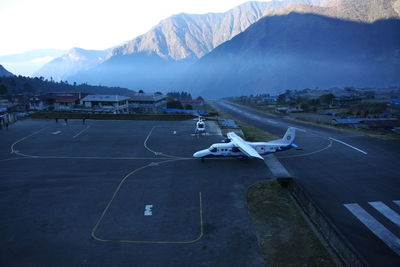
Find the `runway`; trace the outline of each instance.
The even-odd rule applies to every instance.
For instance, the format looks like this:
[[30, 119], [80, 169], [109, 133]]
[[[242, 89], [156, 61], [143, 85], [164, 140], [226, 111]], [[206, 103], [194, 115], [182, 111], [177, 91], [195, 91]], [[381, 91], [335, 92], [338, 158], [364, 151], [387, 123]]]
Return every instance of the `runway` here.
[[[280, 137], [290, 125], [297, 128], [296, 144], [302, 147], [302, 151], [292, 150], [283, 155], [277, 152], [276, 156], [287, 169], [303, 186], [306, 190], [350, 242], [372, 266], [400, 266], [400, 227], [398, 223], [400, 211], [399, 201], [400, 197], [400, 140], [384, 140], [333, 129], [321, 127], [277, 117], [270, 116], [225, 102], [216, 102], [220, 108], [229, 113], [238, 119]], [[378, 203], [374, 207], [369, 203]]]
[[207, 136], [192, 136], [196, 121], [170, 122], [144, 121], [86, 121], [84, 126], [80, 120], [69, 120], [68, 124], [47, 120], [27, 120], [17, 123], [5, 131], [0, 131], [0, 167], [2, 175], [0, 186], [0, 206], [2, 211], [0, 261], [0, 266], [264, 266], [246, 206], [246, 189], [256, 182], [273, 178], [263, 161], [228, 159], [211, 159], [203, 161], [192, 158], [193, 152], [206, 148], [214, 142], [220, 142], [222, 138], [217, 131]]

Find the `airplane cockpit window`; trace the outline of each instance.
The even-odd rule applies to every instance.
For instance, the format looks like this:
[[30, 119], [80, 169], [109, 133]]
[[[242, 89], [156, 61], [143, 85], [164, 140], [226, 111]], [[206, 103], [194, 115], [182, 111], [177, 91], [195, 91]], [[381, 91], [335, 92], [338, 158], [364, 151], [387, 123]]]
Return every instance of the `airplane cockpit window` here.
[[210, 147], [209, 150], [211, 152], [217, 152], [217, 148], [213, 147]]

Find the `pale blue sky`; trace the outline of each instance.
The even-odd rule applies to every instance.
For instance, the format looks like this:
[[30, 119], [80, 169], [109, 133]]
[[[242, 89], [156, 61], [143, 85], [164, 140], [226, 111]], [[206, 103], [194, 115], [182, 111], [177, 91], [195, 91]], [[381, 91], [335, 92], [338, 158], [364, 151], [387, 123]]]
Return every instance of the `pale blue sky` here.
[[104, 49], [117, 45], [146, 32], [161, 20], [174, 14], [183, 12], [190, 13], [224, 12], [242, 3], [247, 2], [246, 0], [128, 0], [0, 0], [0, 20], [1, 30], [0, 55], [13, 54], [35, 49], [50, 48], [63, 49], [67, 50], [73, 47], [79, 47], [87, 49]]

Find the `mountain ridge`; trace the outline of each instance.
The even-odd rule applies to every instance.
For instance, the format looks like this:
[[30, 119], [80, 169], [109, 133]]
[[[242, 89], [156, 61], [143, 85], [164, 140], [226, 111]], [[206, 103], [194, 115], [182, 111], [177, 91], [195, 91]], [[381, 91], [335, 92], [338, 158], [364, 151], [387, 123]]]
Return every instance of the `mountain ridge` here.
[[6, 77], [10, 76], [14, 76], [14, 74], [10, 72], [6, 69], [0, 64], [0, 76], [6, 76]]
[[47, 78], [51, 78], [56, 81], [66, 79], [70, 76], [75, 74], [80, 71], [84, 71], [93, 67], [105, 60], [106, 56], [110, 50], [88, 50], [80, 48], [74, 47], [65, 54], [60, 57], [54, 59], [50, 62], [39, 69], [34, 75], [38, 77], [42, 76]]
[[207, 97], [219, 97], [245, 94], [268, 93], [278, 93], [287, 89], [299, 89], [321, 87], [346, 86], [377, 86], [400, 83], [400, 36], [398, 32], [400, 25], [400, 20], [394, 19], [381, 20], [373, 23], [365, 23], [342, 20], [313, 14], [292, 13], [265, 17], [231, 40], [221, 45], [199, 60], [176, 82], [171, 87], [187, 90], [193, 95], [201, 95]]
[[[286, 14], [296, 11], [306, 13], [312, 12], [335, 18], [342, 18], [354, 21], [373, 21], [381, 17], [399, 16], [396, 7], [400, 10], [400, 0], [291, 0], [285, 1], [257, 2], [248, 2], [223, 13], [191, 14], [180, 13], [163, 20], [146, 33], [110, 50], [100, 61], [88, 61], [84, 63], [75, 65], [71, 64], [63, 69], [60, 65], [49, 70], [59, 69], [63, 74], [59, 76], [72, 82], [86, 82], [92, 84], [103, 84], [111, 86], [122, 86], [138, 90], [143, 89], [155, 91], [174, 85], [174, 80], [185, 72], [194, 62], [203, 57], [220, 45], [232, 39], [263, 16], [272, 16]], [[53, 78], [58, 76], [54, 73]]]
[[[211, 13], [199, 15], [178, 14], [163, 20], [148, 32], [131, 40], [119, 47], [114, 48], [105, 61], [94, 68], [86, 71], [81, 71], [75, 75], [70, 76], [67, 80], [97, 84], [112, 85], [116, 84], [134, 89], [159, 90], [172, 82], [175, 77], [183, 72], [193, 62], [210, 51], [217, 45], [232, 37], [246, 28], [265, 13], [269, 6], [271, 11], [284, 4], [278, 1], [271, 2], [249, 2], [222, 13]], [[146, 54], [149, 58], [146, 63]], [[290, 0], [294, 2], [303, 0]]]

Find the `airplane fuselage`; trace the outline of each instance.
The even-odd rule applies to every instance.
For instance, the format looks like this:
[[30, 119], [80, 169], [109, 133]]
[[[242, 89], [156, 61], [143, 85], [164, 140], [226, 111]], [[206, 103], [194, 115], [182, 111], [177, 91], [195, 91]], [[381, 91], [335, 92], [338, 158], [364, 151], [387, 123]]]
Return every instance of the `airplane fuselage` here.
[[[193, 156], [198, 158], [211, 157], [248, 157], [231, 143], [215, 143], [210, 148], [196, 152]], [[284, 147], [275, 145], [271, 145], [266, 142], [246, 142], [261, 155], [265, 155], [271, 153], [282, 151], [290, 149], [290, 147]]]
[[297, 148], [297, 145], [294, 143], [295, 139], [295, 128], [289, 127], [286, 132], [283, 138], [270, 141], [266, 142], [248, 142], [244, 140], [236, 134], [232, 132], [227, 133], [227, 139], [225, 139], [225, 143], [217, 143], [212, 145], [207, 149], [202, 150], [197, 152], [193, 154], [193, 157], [199, 158], [210, 157], [249, 157], [263, 159], [262, 155], [278, 152], [290, 149], [291, 147]]

